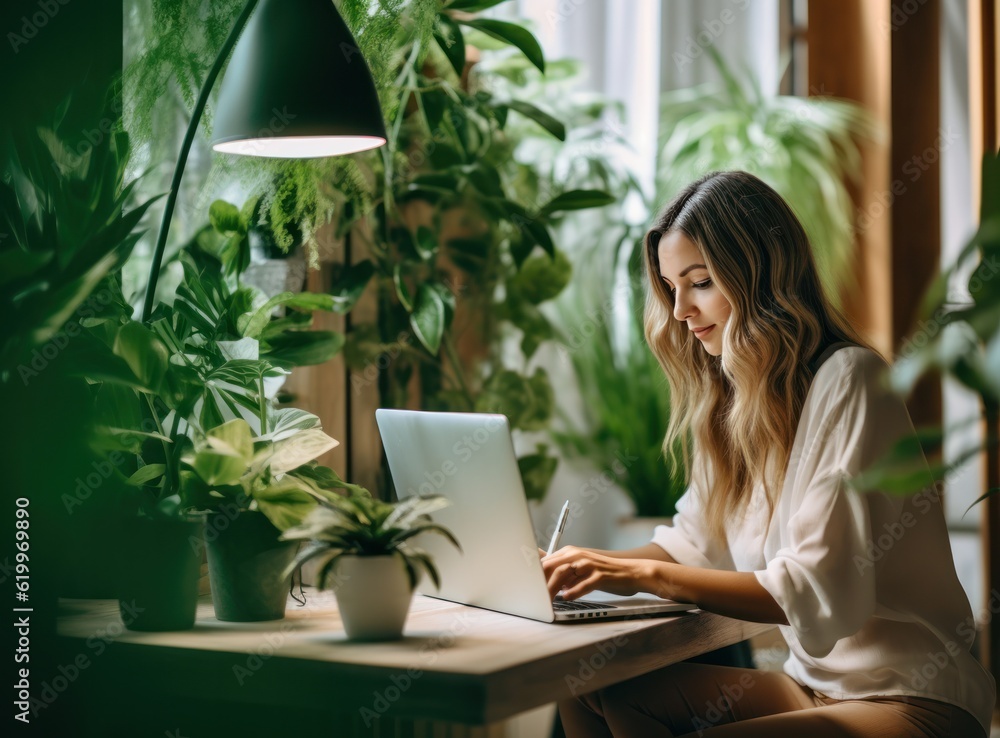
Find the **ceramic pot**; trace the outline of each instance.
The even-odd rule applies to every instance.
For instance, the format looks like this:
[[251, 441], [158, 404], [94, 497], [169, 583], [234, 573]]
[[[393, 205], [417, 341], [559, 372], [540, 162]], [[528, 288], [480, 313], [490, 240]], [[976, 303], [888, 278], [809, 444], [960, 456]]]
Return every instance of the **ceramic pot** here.
[[349, 639], [361, 641], [391, 640], [400, 638], [414, 593], [410, 585], [403, 562], [397, 555], [361, 556], [347, 555], [338, 560], [333, 577], [335, 594], [343, 624]]
[[283, 619], [292, 575], [283, 576], [283, 572], [292, 563], [299, 542], [278, 540], [280, 532], [263, 513], [252, 511], [244, 511], [234, 516], [223, 513], [214, 513], [208, 517], [205, 528], [205, 538], [212, 597], [216, 616], [219, 620], [234, 622], [255, 622]]
[[132, 520], [124, 537], [128, 548], [122, 552], [121, 573], [118, 590], [119, 609], [125, 628], [138, 631], [169, 631], [190, 629], [195, 625], [204, 523], [204, 518], [200, 516], [194, 519], [174, 519], [162, 520], [139, 518]]

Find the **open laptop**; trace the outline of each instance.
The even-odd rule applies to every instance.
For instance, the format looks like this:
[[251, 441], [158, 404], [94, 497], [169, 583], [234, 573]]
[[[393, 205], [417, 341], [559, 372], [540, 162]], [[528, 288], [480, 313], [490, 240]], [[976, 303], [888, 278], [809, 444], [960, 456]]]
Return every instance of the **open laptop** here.
[[421, 535], [419, 545], [431, 554], [442, 578], [439, 591], [426, 577], [419, 591], [425, 595], [546, 622], [579, 622], [596, 619], [641, 617], [693, 610], [698, 606], [648, 595], [627, 597], [596, 591], [577, 601], [550, 600], [506, 416], [498, 414], [435, 412], [377, 409], [376, 419], [398, 498], [402, 499], [414, 494], [438, 494], [448, 498], [452, 504], [434, 513], [433, 520], [451, 530], [463, 548], [461, 553], [441, 535]]

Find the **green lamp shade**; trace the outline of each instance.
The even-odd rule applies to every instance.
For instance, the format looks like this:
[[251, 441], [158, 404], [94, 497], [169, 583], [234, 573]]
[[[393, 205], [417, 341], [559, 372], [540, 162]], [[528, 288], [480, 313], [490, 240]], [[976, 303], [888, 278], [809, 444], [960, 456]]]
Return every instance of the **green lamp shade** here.
[[219, 152], [269, 157], [300, 158], [331, 156], [366, 150], [386, 144], [387, 135], [371, 73], [350, 32], [331, 0], [262, 0], [234, 50], [221, 87], [212, 137], [212, 147]]

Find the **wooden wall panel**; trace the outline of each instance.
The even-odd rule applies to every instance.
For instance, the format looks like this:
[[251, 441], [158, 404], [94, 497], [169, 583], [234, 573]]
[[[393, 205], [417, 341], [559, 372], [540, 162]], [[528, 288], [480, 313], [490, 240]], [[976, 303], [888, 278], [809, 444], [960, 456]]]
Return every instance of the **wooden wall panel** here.
[[[952, 133], [943, 133], [940, 123], [940, 5], [938, 0], [926, 0], [912, 13], [913, 0], [893, 0], [890, 18], [891, 40], [891, 189], [901, 191], [892, 206], [892, 313], [893, 347], [898, 350], [904, 338], [913, 334], [917, 327], [918, 310], [924, 294], [940, 270], [941, 240], [941, 154], [954, 142]], [[942, 419], [941, 375], [933, 373], [924, 376], [906, 401], [914, 425], [939, 425]], [[937, 449], [924, 449], [936, 461], [940, 455]]]
[[[917, 4], [903, 0], [810, 0], [808, 41], [810, 94], [832, 95], [853, 100], [865, 106], [885, 130], [883, 140], [863, 143], [863, 182], [855, 190], [857, 249], [855, 282], [844, 291], [848, 314], [880, 351], [893, 358], [903, 339], [912, 331], [921, 297], [940, 265], [940, 154], [947, 141], [941, 141], [939, 127], [939, 2], [930, 0]], [[941, 422], [940, 380], [931, 376], [919, 385], [906, 403], [916, 426]], [[925, 449], [931, 457], [936, 449]]]
[[[971, 149], [974, 214], [978, 222], [981, 193], [981, 171], [979, 164], [986, 152], [996, 152], [1000, 139], [1000, 125], [998, 83], [1000, 79], [1000, 60], [997, 53], [998, 17], [995, 0], [968, 0], [969, 34], [970, 128], [972, 136]], [[982, 520], [984, 547], [984, 582], [987, 602], [991, 604], [1000, 588], [1000, 497], [993, 495], [984, 503], [987, 508]], [[981, 437], [989, 441], [984, 455], [983, 490], [1000, 488], [1000, 447], [995, 440], [1000, 433], [1000, 407], [995, 403], [985, 403]], [[981, 650], [984, 662], [996, 678], [1000, 678], [1000, 618], [992, 617], [982, 632]]]
[[[340, 442], [339, 446], [320, 457], [319, 461], [331, 467], [345, 480], [365, 486], [378, 495], [381, 458], [381, 447], [373, 414], [378, 405], [378, 385], [366, 376], [354, 375], [346, 366], [342, 356], [338, 356], [323, 365], [295, 368], [285, 387], [295, 397], [291, 404], [320, 416], [324, 430]], [[333, 240], [331, 227], [320, 236], [320, 269], [309, 271], [306, 290], [325, 294], [331, 289], [335, 266], [343, 261], [349, 250], [352, 263], [365, 259], [364, 234], [352, 233], [349, 249], [343, 240]], [[374, 289], [368, 288], [348, 316], [319, 312], [315, 314], [313, 329], [346, 332], [352, 323], [370, 322], [375, 318], [377, 303]]]
[[846, 286], [842, 295], [848, 315], [880, 351], [889, 355], [893, 350], [892, 297], [891, 219], [883, 201], [890, 182], [889, 133], [891, 126], [890, 78], [891, 63], [890, 50], [885, 29], [889, 26], [890, 8], [887, 0], [810, 0], [808, 8], [808, 71], [810, 95], [831, 96], [856, 101], [865, 107], [886, 132], [885, 140], [875, 142], [861, 142], [863, 161], [862, 182], [851, 190], [857, 211], [855, 282]]

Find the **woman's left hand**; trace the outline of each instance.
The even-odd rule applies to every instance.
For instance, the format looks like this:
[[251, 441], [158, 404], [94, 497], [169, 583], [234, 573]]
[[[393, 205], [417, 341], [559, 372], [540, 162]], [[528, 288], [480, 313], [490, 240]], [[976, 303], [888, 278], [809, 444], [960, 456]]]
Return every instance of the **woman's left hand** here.
[[632, 595], [642, 591], [648, 591], [653, 577], [653, 566], [658, 562], [642, 559], [623, 559], [606, 556], [584, 548], [567, 546], [541, 559], [550, 595], [553, 599], [562, 590], [562, 597], [567, 600], [574, 600], [594, 590], [599, 590], [620, 595]]

